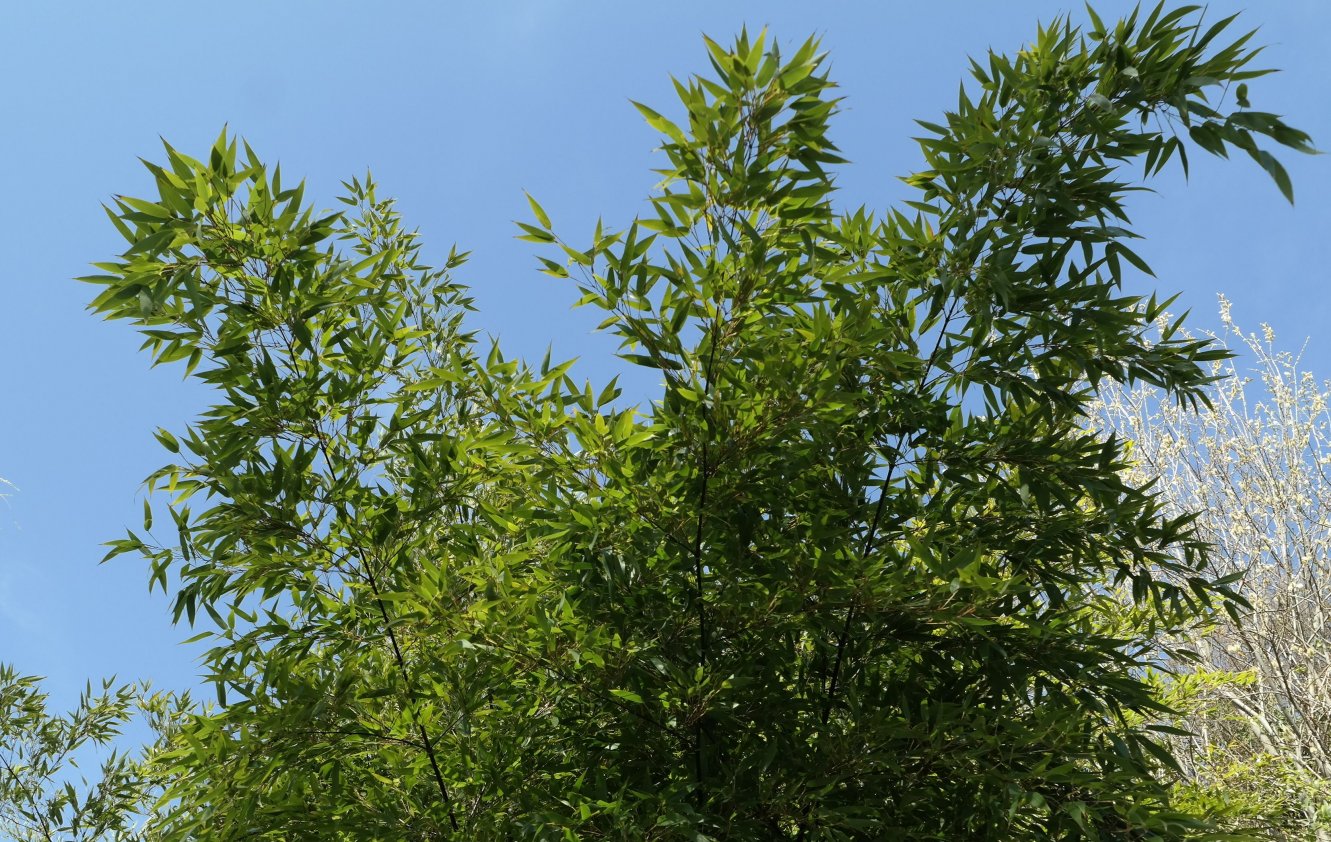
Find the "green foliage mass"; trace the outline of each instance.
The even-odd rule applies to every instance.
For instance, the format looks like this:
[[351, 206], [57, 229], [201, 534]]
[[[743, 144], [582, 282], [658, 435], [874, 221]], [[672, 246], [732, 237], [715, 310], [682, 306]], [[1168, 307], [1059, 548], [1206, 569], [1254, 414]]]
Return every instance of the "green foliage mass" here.
[[[477, 340], [464, 318], [472, 303], [452, 275], [464, 254], [427, 267], [418, 241], [368, 179], [348, 182], [344, 212], [317, 214], [246, 146], [223, 134], [204, 162], [167, 147], [154, 199], [117, 197], [108, 214], [131, 245], [119, 259], [101, 264], [94, 310], [138, 325], [156, 364], [174, 362], [216, 388], [217, 401], [188, 430], [158, 434], [177, 460], [149, 477], [170, 515], [168, 542], [131, 532], [111, 550], [144, 554], [155, 585], [174, 592], [177, 619], [212, 621], [205, 663], [219, 703], [193, 716], [159, 764], [168, 780], [165, 839], [1176, 839], [1205, 834], [1209, 819], [1170, 804], [1168, 753], [1152, 734], [1151, 641], [1235, 600], [1227, 582], [1212, 578], [1187, 518], [1166, 517], [1150, 491], [1123, 482], [1124, 444], [1085, 432], [1085, 408], [1100, 380], [1157, 384], [1181, 401], [1197, 401], [1220, 352], [1168, 330], [1160, 342], [1144, 338], [1165, 305], [1120, 292], [1126, 269], [1143, 268], [1122, 210], [1130, 162], [1154, 174], [1194, 142], [1206, 151], [1245, 150], [1289, 193], [1288, 177], [1259, 140], [1309, 150], [1308, 137], [1246, 103], [1253, 50], [1188, 9], [1156, 10], [1112, 25], [1053, 23], [1013, 59], [991, 54], [941, 123], [925, 123], [917, 200], [884, 213], [834, 211], [832, 166], [843, 163], [826, 131], [838, 104], [815, 41], [786, 54], [744, 34], [728, 48], [707, 41], [712, 73], [677, 82], [679, 119], [640, 109], [662, 136], [666, 165], [645, 217], [564, 240], [536, 201], [521, 237], [542, 245], [544, 270], [573, 284], [623, 342], [622, 359], [660, 374], [660, 391], [633, 408], [615, 386], [575, 383], [569, 362], [511, 360]], [[1114, 582], [1132, 590], [1132, 621], [1105, 622]]]
[[1331, 822], [1331, 784], [1301, 756], [1298, 747], [1262, 745], [1260, 740], [1244, 739], [1252, 730], [1252, 720], [1224, 698], [1228, 690], [1256, 685], [1255, 671], [1217, 671], [1198, 669], [1175, 676], [1162, 684], [1160, 699], [1178, 713], [1175, 724], [1192, 738], [1176, 749], [1176, 755], [1192, 768], [1175, 785], [1175, 801], [1187, 809], [1216, 816], [1219, 826], [1253, 831], [1257, 838], [1282, 842], [1322, 840]]

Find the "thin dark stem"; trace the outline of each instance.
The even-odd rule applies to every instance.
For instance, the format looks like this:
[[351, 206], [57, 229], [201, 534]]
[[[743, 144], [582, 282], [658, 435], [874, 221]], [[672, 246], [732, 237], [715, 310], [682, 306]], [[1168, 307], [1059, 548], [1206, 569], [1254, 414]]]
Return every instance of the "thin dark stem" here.
[[[697, 613], [699, 626], [699, 667], [706, 667], [709, 645], [705, 596], [705, 573], [702, 553], [710, 471], [708, 441], [709, 429], [704, 429], [700, 451], [700, 487], [695, 534], [692, 551], [694, 557]], [[717, 347], [720, 338], [714, 321], [707, 364], [704, 373], [704, 384], [702, 406], [706, 427], [710, 428], [710, 409], [707, 403], [709, 399]], [[694, 748], [695, 776], [699, 787], [698, 798], [700, 804], [705, 802], [702, 715], [695, 721]]]
[[[455, 810], [440, 768], [433, 742], [420, 720], [414, 701], [414, 684], [408, 669], [369, 559], [363, 549], [358, 547], [363, 575], [370, 587], [387, 633], [394, 659], [409, 694], [408, 706], [441, 796], [442, 802], [447, 810], [450, 824], [455, 833], [459, 830]], [[332, 462], [325, 437], [319, 434], [317, 441], [325, 460], [331, 469]], [[344, 508], [339, 502], [336, 506], [338, 515], [346, 522], [350, 521]]]
[[[413, 720], [421, 739], [421, 743], [429, 761], [433, 774], [444, 804], [448, 810], [449, 820], [453, 831], [457, 832], [459, 827], [453, 805], [439, 765], [433, 743], [425, 727], [419, 720], [414, 703], [411, 707]], [[369, 583], [386, 629], [395, 660], [407, 686], [409, 695], [413, 695], [411, 678], [384, 603], [370, 565], [366, 564], [364, 568], [367, 581]]]
[[[838, 690], [843, 664], [856, 614], [856, 605], [853, 599], [846, 611], [846, 615], [838, 638], [824, 705], [820, 718], [820, 730], [828, 724]], [[861, 557], [866, 559], [872, 550], [886, 507], [896, 469], [901, 462], [901, 442], [892, 452], [884, 479], [880, 486], [879, 498], [861, 549]], [[915, 389], [917, 393], [923, 390], [936, 361], [954, 315], [957, 303], [955, 299], [949, 306], [939, 330], [939, 334]], [[804, 842], [809, 827], [806, 820], [801, 823], [795, 842]]]
[[[841, 671], [857, 607], [853, 600], [846, 613], [846, 617], [838, 639], [824, 707], [820, 720], [824, 726], [828, 723], [838, 689]], [[895, 472], [900, 460], [900, 447], [896, 447], [890, 458], [887, 472], [881, 485], [878, 502], [861, 550], [861, 558], [866, 560], [872, 550], [890, 492]], [[955, 299], [946, 313], [937, 338], [916, 387], [917, 393], [923, 389], [932, 370], [955, 312], [956, 304]]]
[[[828, 723], [838, 689], [838, 684], [845, 653], [856, 612], [856, 605], [853, 601], [847, 610], [845, 619], [838, 640], [825, 703], [820, 720], [824, 727]], [[871, 550], [885, 509], [895, 471], [898, 464], [899, 450], [895, 450], [892, 455], [886, 475], [880, 489], [879, 499], [861, 551], [861, 557], [866, 558]]]

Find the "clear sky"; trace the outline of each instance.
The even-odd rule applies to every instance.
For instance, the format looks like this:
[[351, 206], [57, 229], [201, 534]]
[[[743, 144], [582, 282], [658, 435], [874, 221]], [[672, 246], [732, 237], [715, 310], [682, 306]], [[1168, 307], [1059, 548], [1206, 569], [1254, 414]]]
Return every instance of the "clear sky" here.
[[[912, 118], [933, 119], [952, 104], [969, 55], [1018, 50], [1040, 21], [1081, 5], [1062, 2], [738, 2], [342, 2], [307, 0], [205, 2], [6, 0], [0, 27], [0, 164], [8, 199], [0, 203], [0, 397], [0, 473], [19, 488], [0, 504], [0, 659], [47, 677], [63, 699], [92, 677], [150, 678], [167, 687], [191, 686], [198, 651], [178, 644], [192, 633], [170, 625], [165, 598], [147, 595], [144, 565], [128, 555], [100, 567], [101, 544], [140, 524], [142, 477], [167, 459], [150, 434], [158, 425], [179, 431], [208, 396], [171, 369], [151, 370], [126, 325], [101, 323], [83, 310], [94, 289], [70, 280], [123, 247], [99, 207], [112, 193], [149, 194], [153, 185], [136, 159], [159, 157], [158, 136], [199, 157], [226, 123], [285, 173], [308, 178], [307, 197], [331, 207], [339, 180], [370, 169], [439, 259], [453, 242], [475, 254], [457, 277], [473, 286], [481, 310], [472, 324], [499, 337], [510, 354], [581, 356], [585, 375], [601, 380], [616, 368], [611, 340], [593, 334], [593, 314], [569, 310], [575, 291], [536, 272], [531, 248], [512, 239], [512, 220], [528, 217], [523, 189], [538, 197], [561, 232], [579, 240], [600, 213], [611, 225], [626, 222], [654, 184], [653, 137], [628, 100], [671, 107], [670, 77], [707, 69], [700, 33], [726, 41], [743, 26], [764, 26], [784, 44], [820, 33], [847, 101], [832, 133], [852, 163], [838, 176], [844, 205], [884, 208], [906, 193], [895, 178], [919, 167]], [[1131, 206], [1161, 291], [1181, 291], [1198, 327], [1216, 326], [1215, 293], [1226, 292], [1242, 325], [1269, 322], [1291, 346], [1310, 336], [1310, 368], [1331, 377], [1329, 230], [1331, 219], [1331, 157], [1285, 156], [1299, 197], [1293, 209], [1252, 162], [1215, 161], [1196, 153], [1190, 185], [1171, 175]], [[1315, 0], [1254, 3], [1240, 23], [1260, 27], [1268, 64], [1286, 71], [1251, 84], [1254, 107], [1284, 114], [1331, 149], [1331, 4]], [[1243, 8], [1232, 0], [1215, 0], [1210, 20]], [[1128, 4], [1103, 1], [1102, 17], [1117, 16]]]

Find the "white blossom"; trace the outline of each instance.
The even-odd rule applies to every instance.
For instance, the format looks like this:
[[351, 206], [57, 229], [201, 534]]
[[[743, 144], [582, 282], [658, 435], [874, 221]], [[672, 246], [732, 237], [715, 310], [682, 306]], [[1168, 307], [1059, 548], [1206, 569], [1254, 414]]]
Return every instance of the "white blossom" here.
[[1230, 301], [1220, 297], [1221, 345], [1233, 339], [1244, 356], [1221, 364], [1217, 373], [1226, 376], [1208, 391], [1213, 408], [1194, 413], [1147, 390], [1102, 392], [1097, 409], [1101, 427], [1131, 439], [1132, 481], [1158, 480], [1163, 500], [1175, 514], [1200, 512], [1195, 524], [1199, 537], [1212, 544], [1212, 574], [1237, 576], [1235, 587], [1253, 606], [1238, 624], [1222, 613], [1196, 646], [1203, 660], [1197, 665], [1174, 664], [1177, 674], [1243, 674], [1244, 681], [1218, 682], [1182, 724], [1198, 736], [1177, 739], [1175, 747], [1189, 776], [1201, 781], [1228, 765], [1271, 756], [1295, 769], [1311, 794], [1302, 802], [1306, 829], [1328, 833], [1321, 825], [1331, 810], [1331, 678], [1331, 502], [1331, 386], [1300, 369], [1301, 355], [1277, 351], [1272, 326], [1261, 324], [1261, 334], [1244, 334], [1232, 319]]

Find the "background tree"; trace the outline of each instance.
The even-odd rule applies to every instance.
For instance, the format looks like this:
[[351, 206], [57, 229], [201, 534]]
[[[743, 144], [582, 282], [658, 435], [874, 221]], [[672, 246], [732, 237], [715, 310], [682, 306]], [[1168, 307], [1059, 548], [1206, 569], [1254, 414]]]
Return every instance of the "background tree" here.
[[[927, 123], [912, 211], [834, 213], [830, 167], [841, 162], [826, 130], [837, 104], [813, 41], [786, 55], [744, 35], [729, 49], [707, 41], [714, 74], [679, 82], [679, 121], [642, 106], [668, 160], [647, 216], [577, 243], [560, 238], [536, 201], [522, 237], [550, 247], [544, 271], [575, 283], [624, 343], [623, 358], [660, 374], [660, 393], [630, 409], [615, 387], [575, 383], [568, 363], [511, 361], [478, 343], [462, 322], [470, 300], [449, 275], [463, 256], [424, 266], [416, 238], [368, 182], [347, 183], [346, 214], [317, 214], [249, 149], [223, 135], [204, 163], [168, 147], [153, 200], [117, 196], [111, 217], [131, 245], [120, 259], [99, 265], [97, 311], [137, 323], [156, 362], [176, 362], [218, 388], [218, 401], [186, 433], [158, 433], [178, 459], [148, 479], [168, 497], [172, 542], [132, 533], [112, 548], [147, 556], [154, 585], [175, 590], [178, 617], [213, 621], [207, 663], [220, 705], [188, 722], [162, 769], [170, 778], [165, 838], [791, 838], [1180, 838], [1206, 829], [1205, 817], [1175, 810], [1160, 772], [1173, 761], [1141, 717], [1158, 709], [1143, 673], [1159, 635], [1182, 629], [1233, 595], [1207, 572], [1202, 542], [1149, 492], [1122, 481], [1124, 446], [1084, 430], [1093, 383], [1149, 381], [1183, 401], [1199, 401], [1218, 353], [1192, 338], [1145, 338], [1164, 305], [1120, 294], [1124, 267], [1143, 263], [1126, 245], [1121, 164], [1142, 158], [1149, 174], [1186, 152], [1180, 126], [1205, 150], [1244, 149], [1290, 193], [1284, 172], [1258, 139], [1308, 149], [1308, 138], [1273, 115], [1247, 110], [1248, 36], [1219, 43], [1225, 23], [1202, 29], [1192, 9], [1160, 10], [1082, 32], [1058, 21], [1013, 59], [991, 54], [941, 124]], [[1107, 578], [1129, 583], [1140, 609], [1131, 628], [1106, 626]], [[1238, 83], [1237, 110], [1207, 104]]]
[[1157, 481], [1155, 488], [1173, 513], [1197, 512], [1196, 533], [1211, 544], [1214, 571], [1237, 578], [1237, 589], [1253, 606], [1238, 623], [1227, 615], [1191, 643], [1200, 660], [1176, 665], [1183, 672], [1164, 683], [1168, 696], [1185, 714], [1178, 722], [1193, 734], [1171, 740], [1195, 797], [1225, 801], [1261, 823], [1277, 839], [1331, 839], [1331, 594], [1326, 593], [1331, 552], [1331, 417], [1327, 413], [1331, 387], [1301, 368], [1299, 355], [1276, 350], [1273, 330], [1263, 325], [1261, 334], [1244, 334], [1231, 318], [1228, 303], [1222, 298], [1221, 315], [1226, 334], [1245, 353], [1243, 363], [1227, 362], [1216, 371], [1224, 377], [1209, 389], [1209, 411], [1187, 413], [1151, 390], [1105, 393], [1101, 416], [1105, 427], [1132, 441], [1133, 481]]
[[[90, 684], [69, 713], [53, 713], [37, 677], [20, 675], [12, 666], [0, 664], [0, 837], [15, 842], [145, 842], [157, 838], [147, 825], [153, 804], [161, 793], [146, 760], [152, 749], [131, 753], [110, 748], [128, 725], [140, 718], [165, 738], [173, 718], [192, 706], [188, 697], [174, 698], [165, 694], [149, 694], [146, 687], [103, 682], [97, 691]], [[98, 774], [90, 778], [79, 767], [97, 764]]]
[[[63, 714], [51, 711], [48, 695], [41, 689], [39, 677], [21, 675], [12, 665], [0, 663], [0, 837], [13, 842], [147, 842], [155, 837], [148, 827], [150, 814], [162, 788], [149, 770], [148, 756], [165, 741], [181, 711], [194, 707], [188, 697], [149, 692], [147, 686], [103, 681], [96, 691], [90, 682], [72, 709]], [[146, 724], [163, 742], [131, 752], [119, 747], [124, 729], [131, 724]], [[82, 769], [95, 764], [98, 771], [92, 778]], [[0, 476], [0, 488], [14, 487]]]

